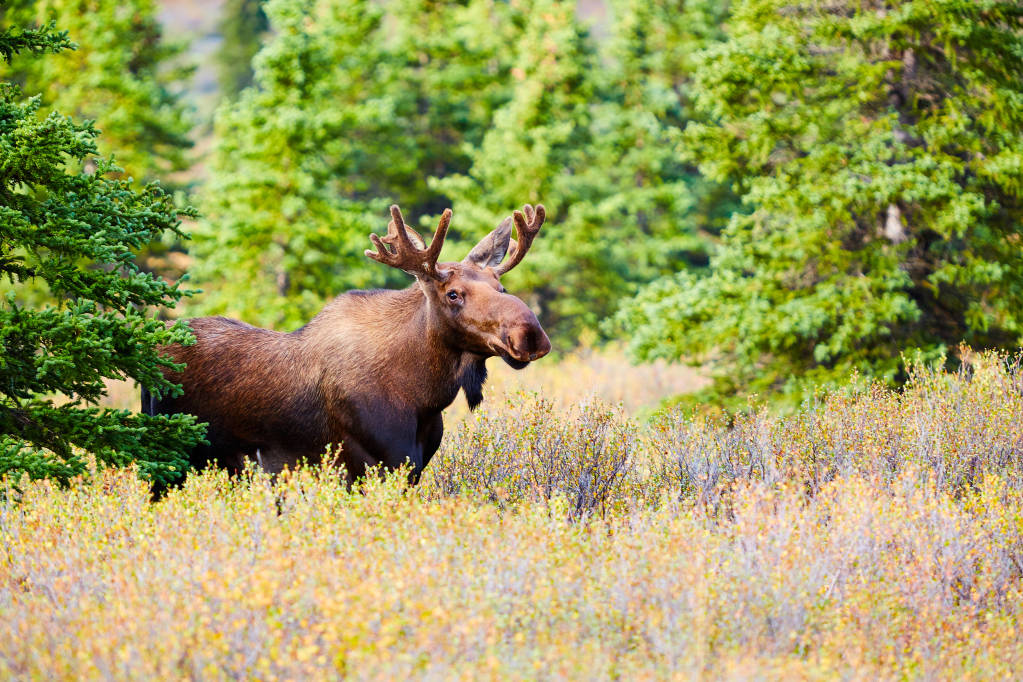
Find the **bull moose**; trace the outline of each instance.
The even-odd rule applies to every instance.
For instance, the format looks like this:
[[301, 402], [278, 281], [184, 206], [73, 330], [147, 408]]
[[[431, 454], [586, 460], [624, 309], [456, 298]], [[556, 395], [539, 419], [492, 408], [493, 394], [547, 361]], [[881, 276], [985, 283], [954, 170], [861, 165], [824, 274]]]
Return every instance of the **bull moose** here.
[[[479, 242], [460, 263], [438, 261], [451, 218], [450, 208], [443, 213], [429, 247], [416, 231], [406, 226], [398, 206], [391, 206], [387, 237], [369, 236], [376, 251], [366, 250], [367, 257], [415, 276], [415, 282], [405, 290], [352, 291], [339, 295], [302, 328], [290, 333], [275, 332], [223, 317], [196, 318], [188, 321], [197, 341], [191, 346], [171, 345], [163, 351], [185, 369], [167, 375], [184, 388], [181, 396], [158, 398], [143, 390], [143, 411], [149, 414], [188, 413], [208, 423], [207, 444], [197, 447], [189, 457], [195, 467], [213, 464], [237, 473], [248, 457], [273, 474], [302, 460], [318, 463], [330, 445], [341, 444], [340, 456], [350, 481], [365, 474], [367, 467], [382, 465], [389, 470], [410, 462], [414, 482], [440, 446], [443, 430], [442, 412], [462, 390], [471, 409], [480, 405], [488, 357], [499, 356], [516, 370], [549, 353], [551, 345], [535, 314], [518, 298], [507, 293], [499, 279], [523, 260], [545, 219], [545, 207], [525, 205]], [[510, 239], [513, 223], [519, 240]]]

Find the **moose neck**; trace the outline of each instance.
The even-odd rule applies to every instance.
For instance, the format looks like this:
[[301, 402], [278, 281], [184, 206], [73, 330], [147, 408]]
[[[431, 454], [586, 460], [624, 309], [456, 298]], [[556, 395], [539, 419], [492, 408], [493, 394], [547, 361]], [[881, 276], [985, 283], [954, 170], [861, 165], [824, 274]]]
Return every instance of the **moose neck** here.
[[361, 368], [360, 382], [366, 385], [380, 385], [386, 387], [391, 398], [400, 401], [422, 413], [439, 412], [452, 403], [460, 388], [464, 388], [471, 408], [482, 400], [482, 385], [486, 375], [485, 357], [463, 351], [453, 345], [452, 335], [436, 317], [429, 298], [417, 283], [404, 290], [381, 290], [370, 292], [353, 292], [338, 297], [304, 328], [295, 333], [309, 337], [318, 348], [317, 356], [332, 358], [349, 369], [353, 366]]
[[425, 294], [417, 283], [408, 289], [411, 298], [419, 302], [418, 308], [410, 320], [408, 342], [423, 355], [416, 367], [411, 368], [410, 376], [422, 376], [428, 389], [424, 395], [427, 404], [439, 411], [450, 405], [457, 395], [459, 389], [463, 389], [470, 408], [475, 409], [483, 399], [482, 389], [487, 373], [484, 356], [462, 350], [457, 347], [455, 335], [444, 326], [432, 308], [435, 303]]

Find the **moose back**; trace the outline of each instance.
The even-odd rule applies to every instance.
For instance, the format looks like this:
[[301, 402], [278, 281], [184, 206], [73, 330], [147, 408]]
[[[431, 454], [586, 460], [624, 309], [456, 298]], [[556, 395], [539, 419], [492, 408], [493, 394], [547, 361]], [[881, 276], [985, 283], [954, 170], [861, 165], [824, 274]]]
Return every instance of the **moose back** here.
[[[167, 375], [183, 387], [182, 395], [160, 399], [143, 390], [143, 411], [149, 414], [189, 413], [208, 423], [207, 446], [197, 447], [190, 460], [198, 468], [210, 463], [238, 472], [249, 458], [273, 474], [304, 459], [316, 464], [330, 446], [339, 444], [349, 480], [363, 476], [367, 468], [381, 464], [389, 470], [410, 462], [415, 481], [440, 445], [443, 431], [442, 413], [462, 389], [471, 408], [480, 404], [488, 357], [498, 356], [517, 370], [548, 353], [552, 345], [533, 312], [520, 299], [506, 292], [499, 278], [518, 264], [528, 251], [545, 218], [544, 207], [527, 205], [483, 238], [461, 262], [438, 262], [452, 212], [445, 210], [428, 248], [419, 233], [405, 225], [399, 208], [393, 205], [386, 237], [369, 236], [376, 250], [366, 252], [367, 257], [415, 276], [415, 284], [404, 290], [351, 291], [338, 296], [307, 324], [293, 333], [274, 332], [222, 317], [195, 318], [189, 322], [197, 341], [193, 346], [166, 346], [165, 353], [186, 368]], [[514, 223], [519, 241], [510, 238]]]

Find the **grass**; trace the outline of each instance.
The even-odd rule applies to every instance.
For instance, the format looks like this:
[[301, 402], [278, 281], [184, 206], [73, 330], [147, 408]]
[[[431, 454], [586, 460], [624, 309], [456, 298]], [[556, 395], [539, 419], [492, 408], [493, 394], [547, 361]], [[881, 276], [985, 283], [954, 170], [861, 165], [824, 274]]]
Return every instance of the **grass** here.
[[1023, 377], [1015, 364], [981, 355], [960, 374], [919, 371], [902, 393], [855, 380], [784, 418], [757, 411], [728, 424], [671, 411], [639, 423], [624, 409], [595, 400], [567, 406], [534, 393], [494, 396], [450, 433], [419, 487], [409, 490], [399, 476], [369, 479], [361, 491], [345, 490], [331, 469], [298, 470], [272, 481], [257, 472], [233, 481], [217, 471], [196, 475], [156, 504], [130, 471], [103, 471], [65, 491], [46, 482], [22, 483], [21, 499], [0, 502], [0, 676], [7, 678], [424, 678], [1005, 679], [1023, 669], [1023, 466]]

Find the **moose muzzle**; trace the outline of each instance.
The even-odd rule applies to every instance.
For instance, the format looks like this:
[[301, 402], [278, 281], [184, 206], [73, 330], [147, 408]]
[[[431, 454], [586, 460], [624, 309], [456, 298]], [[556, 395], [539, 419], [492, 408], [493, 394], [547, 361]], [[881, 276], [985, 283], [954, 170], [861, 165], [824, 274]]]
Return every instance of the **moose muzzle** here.
[[508, 364], [518, 369], [533, 361], [543, 357], [551, 351], [551, 343], [533, 312], [526, 309], [525, 314], [513, 324], [508, 326], [506, 330], [502, 335], [502, 341], [509, 356], [504, 358]]

